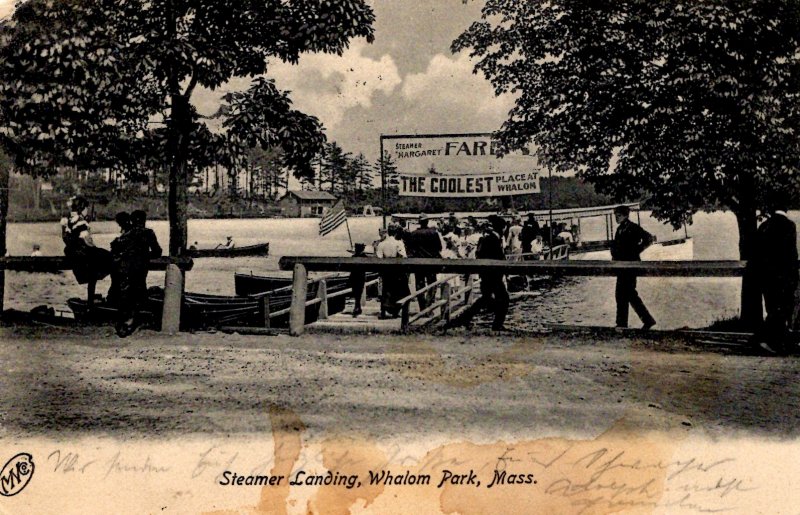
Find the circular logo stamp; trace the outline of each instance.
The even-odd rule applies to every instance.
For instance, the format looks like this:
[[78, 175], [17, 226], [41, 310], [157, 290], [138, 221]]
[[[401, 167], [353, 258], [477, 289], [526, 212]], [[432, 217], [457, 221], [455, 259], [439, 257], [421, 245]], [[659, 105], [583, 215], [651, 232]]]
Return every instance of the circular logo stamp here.
[[0, 495], [8, 497], [18, 494], [29, 484], [34, 472], [34, 463], [31, 455], [27, 453], [19, 453], [10, 459], [5, 465], [0, 472]]

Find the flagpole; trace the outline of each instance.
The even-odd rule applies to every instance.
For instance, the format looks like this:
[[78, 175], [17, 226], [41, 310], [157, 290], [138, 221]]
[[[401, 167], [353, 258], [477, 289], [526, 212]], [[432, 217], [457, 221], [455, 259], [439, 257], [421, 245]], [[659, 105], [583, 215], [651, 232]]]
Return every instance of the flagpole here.
[[347, 228], [348, 236], [350, 243], [350, 249], [354, 251], [354, 247], [348, 221], [347, 217], [345, 217], [345, 223]]

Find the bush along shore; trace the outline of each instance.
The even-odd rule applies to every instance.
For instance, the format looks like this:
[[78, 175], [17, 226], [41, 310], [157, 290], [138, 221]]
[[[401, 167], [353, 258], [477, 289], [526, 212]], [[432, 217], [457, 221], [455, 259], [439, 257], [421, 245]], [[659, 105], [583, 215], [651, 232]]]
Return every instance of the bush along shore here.
[[[261, 218], [281, 216], [281, 211], [274, 203], [261, 200], [237, 199], [210, 197], [204, 194], [190, 196], [189, 207], [189, 216], [193, 219], [252, 218]], [[91, 217], [96, 220], [113, 220], [117, 212], [141, 209], [147, 211], [149, 220], [167, 220], [167, 201], [166, 196], [153, 197], [144, 196], [128, 196], [97, 200], [90, 206]], [[19, 223], [56, 222], [67, 213], [59, 207], [63, 202], [58, 202], [53, 199], [44, 199], [37, 208], [12, 204], [9, 210], [9, 221]]]

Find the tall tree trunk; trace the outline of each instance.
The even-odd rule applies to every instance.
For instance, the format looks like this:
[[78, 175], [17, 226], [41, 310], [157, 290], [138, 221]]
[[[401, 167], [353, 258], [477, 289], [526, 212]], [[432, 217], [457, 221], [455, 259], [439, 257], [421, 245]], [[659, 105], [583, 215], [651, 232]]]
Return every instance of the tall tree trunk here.
[[[5, 256], [7, 251], [6, 244], [7, 219], [9, 204], [9, 188], [10, 166], [0, 163], [0, 257]], [[5, 270], [0, 268], [0, 315], [1, 317], [4, 309], [5, 275]]]
[[[756, 329], [763, 319], [763, 312], [760, 289], [752, 270], [748, 267], [742, 279], [741, 298], [741, 319], [745, 326], [751, 329]], [[753, 257], [757, 223], [756, 208], [741, 208], [735, 212], [739, 234], [739, 256], [741, 260], [749, 261]]]
[[170, 256], [180, 256], [186, 248], [188, 239], [187, 225], [188, 221], [188, 182], [187, 165], [190, 122], [190, 111], [188, 99], [181, 94], [173, 94], [172, 99], [170, 131], [171, 135], [170, 148], [171, 154], [168, 201], [170, 233], [169, 248]]

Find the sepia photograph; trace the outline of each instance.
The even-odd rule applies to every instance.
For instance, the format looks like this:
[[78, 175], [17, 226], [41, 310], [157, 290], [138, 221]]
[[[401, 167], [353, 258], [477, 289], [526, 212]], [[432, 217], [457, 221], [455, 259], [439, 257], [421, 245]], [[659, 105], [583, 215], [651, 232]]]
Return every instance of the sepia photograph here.
[[795, 514], [800, 513], [800, 305], [797, 225], [800, 221], [800, 3], [788, 0], [233, 0], [0, 0], [0, 514], [53, 514]]

